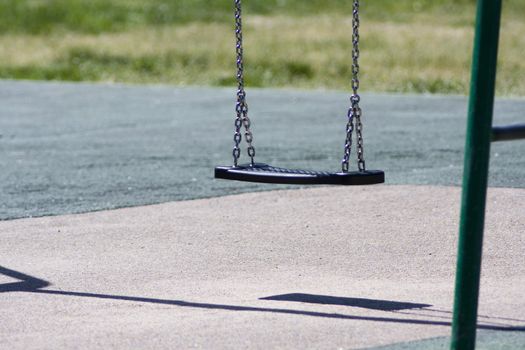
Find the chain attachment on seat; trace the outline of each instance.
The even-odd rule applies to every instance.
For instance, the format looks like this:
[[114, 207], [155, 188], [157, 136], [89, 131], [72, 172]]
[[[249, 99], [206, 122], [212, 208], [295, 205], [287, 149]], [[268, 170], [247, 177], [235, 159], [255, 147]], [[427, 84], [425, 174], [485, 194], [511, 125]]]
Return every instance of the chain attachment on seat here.
[[355, 130], [357, 139], [356, 143], [357, 153], [357, 162], [359, 171], [363, 172], [366, 170], [364, 156], [364, 144], [362, 132], [363, 126], [361, 121], [362, 111], [359, 104], [361, 99], [358, 91], [360, 83], [359, 78], [359, 73], [360, 69], [359, 64], [359, 27], [360, 23], [359, 10], [359, 0], [353, 0], [352, 35], [352, 80], [351, 84], [352, 90], [352, 94], [350, 98], [351, 105], [347, 114], [348, 121], [346, 127], [346, 136], [344, 148], [344, 155], [341, 163], [343, 172], [349, 172], [349, 161], [351, 152], [353, 131]]
[[253, 140], [253, 135], [250, 129], [251, 122], [248, 116], [248, 106], [246, 100], [246, 93], [244, 87], [244, 74], [243, 51], [242, 22], [242, 17], [241, 0], [235, 0], [235, 21], [236, 51], [237, 79], [238, 87], [237, 92], [236, 113], [234, 138], [233, 156], [234, 166], [238, 166], [238, 160], [241, 154], [240, 145], [242, 139], [241, 128], [244, 127], [245, 133], [244, 131], [245, 140], [248, 144], [247, 153], [251, 160], [251, 164], [254, 165], [255, 149], [252, 144]]

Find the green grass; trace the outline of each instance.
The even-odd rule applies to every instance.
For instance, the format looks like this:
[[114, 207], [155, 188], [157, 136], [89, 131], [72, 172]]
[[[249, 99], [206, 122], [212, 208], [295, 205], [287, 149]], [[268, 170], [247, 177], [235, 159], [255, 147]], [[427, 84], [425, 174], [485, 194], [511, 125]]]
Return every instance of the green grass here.
[[[188, 84], [224, 86], [234, 84], [234, 66], [232, 22], [232, 0], [111, 0], [0, 0], [0, 78], [23, 79]], [[429, 93], [467, 93], [475, 6], [474, 0], [374, 0], [362, 2], [362, 85], [363, 90]], [[348, 89], [350, 73], [351, 0], [244, 0], [247, 83], [251, 86]], [[525, 64], [522, 59], [525, 54], [525, 3], [521, 0], [506, 0], [504, 6], [501, 50], [499, 66], [498, 94], [525, 96]]]
[[[232, 0], [111, 0], [1, 0], [0, 5], [0, 33], [10, 32], [36, 34], [48, 33], [59, 30], [87, 33], [98, 33], [125, 30], [141, 26], [176, 25], [197, 21], [208, 22], [212, 21], [221, 22], [229, 21], [231, 17]], [[362, 11], [370, 18], [378, 20], [409, 20], [415, 15], [425, 12], [432, 12], [443, 16], [461, 11], [467, 6], [473, 4], [472, 0], [411, 1], [403, 0], [394, 1], [388, 0], [375, 0], [367, 2]], [[348, 0], [256, 0], [254, 1], [244, 1], [243, 8], [246, 13], [261, 15], [277, 15], [282, 14], [294, 16], [314, 15], [321, 13], [351, 13], [352, 2]]]

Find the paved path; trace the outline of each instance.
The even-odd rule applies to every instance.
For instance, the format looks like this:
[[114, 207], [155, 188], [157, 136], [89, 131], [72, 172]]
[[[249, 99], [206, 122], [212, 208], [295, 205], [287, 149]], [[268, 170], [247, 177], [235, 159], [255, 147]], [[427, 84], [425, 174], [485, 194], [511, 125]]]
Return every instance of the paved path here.
[[[198, 88], [19, 82], [2, 81], [0, 88], [0, 219], [81, 212], [196, 198], [201, 198], [284, 187], [213, 181], [212, 174], [213, 166], [231, 164], [233, 89]], [[424, 184], [457, 185], [461, 182], [466, 108], [466, 98], [454, 97], [365, 94], [363, 100], [367, 165], [371, 168], [381, 168], [387, 172], [387, 184]], [[348, 98], [346, 93], [314, 91], [264, 90], [253, 89], [248, 92], [258, 160], [282, 166], [338, 170], [344, 136], [343, 131]], [[492, 186], [525, 188], [525, 141], [494, 144], [490, 182]], [[497, 105], [497, 124], [525, 121], [525, 100], [501, 100]]]
[[[0, 222], [1, 235], [0, 306], [3, 316], [0, 326], [1, 349], [47, 348], [52, 349], [162, 348], [171, 349], [201, 348], [300, 349], [355, 349], [446, 336], [450, 333], [459, 197], [459, 188], [420, 186], [376, 186], [361, 188], [317, 188], [301, 190], [264, 192], [83, 214], [6, 221]], [[498, 339], [495, 349], [523, 349], [525, 344], [525, 265], [522, 258], [525, 247], [524, 231], [525, 189], [491, 189], [489, 193], [486, 241], [480, 302], [480, 331], [487, 343]], [[411, 345], [414, 350], [445, 342], [438, 338]]]

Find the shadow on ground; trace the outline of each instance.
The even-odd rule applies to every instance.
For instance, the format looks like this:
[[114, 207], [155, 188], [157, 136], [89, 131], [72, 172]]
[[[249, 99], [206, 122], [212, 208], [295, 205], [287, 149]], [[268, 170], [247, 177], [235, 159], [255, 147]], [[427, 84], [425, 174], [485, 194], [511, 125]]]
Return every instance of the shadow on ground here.
[[404, 302], [381, 300], [358, 298], [339, 297], [331, 296], [296, 293], [286, 294], [260, 298], [260, 300], [289, 301], [307, 303], [330, 305], [337, 305], [354, 307], [385, 311], [394, 311], [408, 309], [430, 307], [430, 304], [425, 304]]
[[[181, 300], [175, 300], [128, 296], [55, 290], [41, 289], [52, 285], [48, 281], [0, 266], [0, 274], [19, 280], [20, 281], [0, 285], [0, 292], [20, 292], [67, 296], [117, 300], [178, 306], [183, 307], [203, 309], [237, 311], [262, 312], [337, 319], [408, 324], [414, 324], [434, 326], [451, 326], [451, 321], [437, 321], [433, 320], [384, 317], [361, 316], [290, 309], [259, 307], [190, 302]], [[430, 304], [413, 303], [385, 300], [379, 300], [359, 298], [346, 298], [296, 293], [278, 296], [261, 298], [261, 300], [284, 301], [292, 301], [321, 304], [342, 305], [385, 311], [396, 311], [417, 308], [422, 310]], [[525, 332], [525, 327], [520, 327], [500, 325], [492, 322], [491, 324], [479, 324], [477, 329], [517, 332]]]

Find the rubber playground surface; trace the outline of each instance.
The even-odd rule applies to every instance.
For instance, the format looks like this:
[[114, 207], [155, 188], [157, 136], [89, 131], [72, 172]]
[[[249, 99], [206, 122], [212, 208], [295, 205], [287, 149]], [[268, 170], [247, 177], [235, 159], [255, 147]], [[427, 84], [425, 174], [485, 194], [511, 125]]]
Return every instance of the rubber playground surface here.
[[[450, 333], [466, 107], [464, 97], [363, 94], [365, 153], [368, 167], [384, 169], [387, 179], [384, 185], [364, 187], [297, 187], [238, 183], [213, 179], [213, 166], [230, 164], [233, 124], [233, 93], [228, 89], [17, 82], [0, 81], [0, 220], [0, 303], [4, 316], [0, 325], [1, 349], [79, 348], [242, 348], [447, 349]], [[493, 143], [487, 211], [479, 313], [478, 349], [525, 349], [525, 213], [525, 142]], [[347, 95], [338, 91], [250, 90], [248, 96], [258, 161], [289, 167], [336, 170], [341, 156]], [[524, 121], [525, 99], [498, 100], [494, 125]]]

